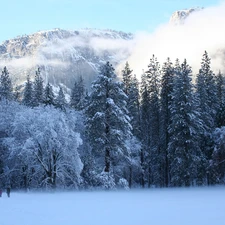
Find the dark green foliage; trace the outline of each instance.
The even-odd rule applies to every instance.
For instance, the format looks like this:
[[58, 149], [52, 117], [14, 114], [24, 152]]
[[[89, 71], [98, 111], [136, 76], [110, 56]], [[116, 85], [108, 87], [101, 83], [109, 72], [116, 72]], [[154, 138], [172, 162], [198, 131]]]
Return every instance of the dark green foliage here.
[[148, 164], [149, 168], [148, 177], [148, 186], [154, 185], [155, 186], [159, 185], [162, 181], [161, 180], [162, 178], [160, 177], [161, 171], [159, 160], [161, 154], [160, 150], [159, 139], [160, 132], [159, 134], [159, 111], [160, 113], [159, 104], [159, 81], [160, 71], [159, 69], [160, 67], [156, 57], [153, 55], [148, 66], [148, 70], [146, 72], [146, 81], [148, 94], [149, 106], [148, 104], [149, 110], [148, 108], [149, 114], [149, 131], [148, 136], [149, 134], [148, 159]]
[[164, 64], [162, 68], [161, 90], [160, 95], [160, 143], [161, 153], [160, 162], [160, 166], [162, 169], [162, 178], [163, 182], [162, 185], [167, 187], [169, 183], [169, 164], [168, 151], [169, 137], [170, 139], [169, 130], [169, 126], [171, 123], [172, 119], [172, 115], [170, 111], [170, 109], [172, 101], [173, 81], [174, 77], [174, 69], [172, 64], [169, 58], [168, 58], [166, 62]]
[[55, 97], [53, 92], [52, 87], [48, 82], [47, 84], [44, 91], [44, 101], [43, 101], [45, 105], [55, 105]]
[[173, 186], [187, 186], [194, 185], [194, 181], [199, 184], [203, 184], [206, 174], [201, 172], [205, 165], [205, 161], [204, 154], [202, 154], [199, 144], [201, 129], [203, 129], [201, 120], [199, 117], [199, 113], [197, 110], [197, 105], [195, 97], [193, 93], [193, 85], [191, 81], [192, 72], [190, 67], [185, 59], [181, 66], [177, 63], [175, 67], [175, 73], [174, 84], [172, 94], [172, 103], [170, 107], [170, 112], [173, 116], [169, 130], [170, 137], [169, 142], [169, 147], [170, 173], [171, 178], [170, 185]]
[[6, 67], [4, 67], [4, 68], [1, 75], [0, 80], [0, 100], [2, 99], [11, 100], [13, 99], [13, 95], [12, 93], [13, 87], [12, 89], [12, 84], [11, 80], [9, 76], [9, 73]]
[[127, 96], [129, 94], [129, 90], [131, 86], [132, 78], [132, 73], [133, 71], [131, 70], [129, 65], [127, 61], [124, 69], [123, 71], [122, 69], [122, 78], [124, 86], [124, 91]]
[[25, 86], [23, 98], [22, 103], [27, 106], [31, 106], [29, 107], [33, 106], [33, 87], [32, 83], [30, 79], [30, 77], [28, 74], [27, 79]]
[[122, 89], [122, 84], [116, 80], [116, 75], [114, 72], [114, 68], [108, 62], [101, 68], [101, 72], [98, 77], [96, 81], [93, 82], [92, 88], [92, 92], [90, 98], [90, 103], [87, 108], [86, 111], [87, 120], [86, 124], [87, 124], [86, 128], [91, 146], [95, 152], [100, 152], [104, 157], [104, 171], [107, 172], [111, 171], [112, 161], [121, 159], [126, 152], [125, 142], [127, 138], [130, 134], [131, 126], [129, 122], [129, 118], [127, 115], [126, 103], [127, 97]]
[[216, 77], [217, 94], [218, 104], [218, 108], [216, 117], [216, 121], [217, 127], [220, 127], [225, 126], [225, 80], [224, 76], [220, 71]]
[[130, 85], [127, 103], [128, 114], [130, 118], [130, 122], [132, 126], [133, 129], [132, 130], [133, 135], [140, 139], [140, 134], [141, 136], [140, 129], [140, 111], [139, 92], [139, 84], [137, 79], [135, 75], [134, 77], [132, 77]]
[[62, 87], [60, 87], [57, 98], [56, 99], [56, 107], [60, 108], [60, 109], [64, 110], [67, 104], [66, 105], [66, 101], [64, 93]]
[[38, 105], [43, 104], [44, 100], [44, 93], [43, 80], [41, 76], [41, 72], [39, 67], [38, 70], [36, 72], [35, 78], [33, 86], [34, 93], [33, 94], [33, 106], [40, 106]]
[[78, 80], [79, 81], [75, 81], [74, 86], [72, 90], [70, 101], [70, 106], [75, 109], [78, 110], [82, 110], [84, 108], [85, 104], [85, 94], [84, 81], [82, 76], [80, 76]]

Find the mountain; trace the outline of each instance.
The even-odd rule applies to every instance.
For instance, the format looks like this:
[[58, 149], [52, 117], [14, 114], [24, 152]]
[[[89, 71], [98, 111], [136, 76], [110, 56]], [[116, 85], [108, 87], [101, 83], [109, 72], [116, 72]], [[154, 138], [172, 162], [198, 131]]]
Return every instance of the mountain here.
[[120, 61], [126, 59], [129, 54], [129, 49], [126, 48], [126, 43], [133, 39], [133, 34], [109, 30], [85, 29], [73, 31], [58, 29], [52, 29], [54, 30], [42, 31], [29, 35], [25, 35], [9, 40], [3, 42], [0, 46], [0, 68], [7, 67], [13, 80], [14, 84], [21, 85], [25, 82], [27, 74], [30, 74], [31, 78], [34, 78], [35, 70], [40, 67], [43, 78], [46, 83], [49, 82], [56, 87], [60, 85], [70, 89], [73, 85], [75, 80], [78, 76], [82, 75], [86, 84], [90, 84], [98, 72], [99, 66], [103, 64], [104, 62], [109, 61], [115, 65]]
[[175, 11], [172, 15], [170, 19], [170, 23], [176, 25], [182, 25], [189, 16], [194, 13], [200, 11], [204, 9], [202, 8], [199, 7], [195, 8], [185, 9], [183, 10]]
[[[7, 66], [14, 84], [23, 87], [28, 73], [32, 80], [38, 67], [41, 69], [41, 73], [44, 79], [45, 83], [49, 82], [56, 88], [60, 85], [66, 90], [71, 89], [77, 76], [83, 76], [85, 84], [90, 87], [91, 82], [93, 81], [97, 74], [101, 65], [107, 61], [109, 61], [115, 66], [129, 58], [132, 50], [130, 42], [132, 42], [134, 38], [133, 34], [111, 30], [85, 29], [71, 31], [59, 29], [52, 29], [54, 30], [40, 31], [33, 34], [20, 36], [10, 40], [4, 41], [0, 46], [0, 69]], [[201, 8], [192, 8], [190, 9], [177, 11], [171, 16], [170, 23], [177, 24], [183, 24], [186, 19], [193, 13], [203, 9]]]

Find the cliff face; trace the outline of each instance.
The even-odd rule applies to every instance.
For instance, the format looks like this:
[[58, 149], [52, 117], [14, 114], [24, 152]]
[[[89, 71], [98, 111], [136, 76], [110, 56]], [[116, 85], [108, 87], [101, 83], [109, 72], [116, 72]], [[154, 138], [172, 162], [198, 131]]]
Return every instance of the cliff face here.
[[107, 61], [109, 61], [115, 65], [121, 60], [128, 58], [129, 52], [127, 48], [122, 46], [133, 38], [132, 34], [130, 34], [109, 30], [103, 30], [87, 29], [76, 31], [72, 31], [57, 29], [46, 31], [41, 31], [31, 35], [26, 35], [10, 40], [3, 42], [0, 46], [0, 65], [1, 69], [6, 64], [15, 84], [23, 84], [26, 79], [26, 75], [30, 74], [31, 78], [34, 77], [35, 71], [37, 67], [41, 68], [42, 75], [45, 81], [51, 83], [55, 86], [62, 85], [66, 87], [71, 88], [76, 77], [82, 75], [86, 83], [89, 84], [93, 80], [97, 73], [100, 65]]
[[[54, 30], [42, 31], [29, 35], [22, 36], [3, 42], [0, 46], [0, 71], [5, 66], [7, 66], [13, 81], [14, 85], [23, 85], [26, 79], [27, 74], [29, 74], [33, 80], [36, 71], [39, 66], [45, 83], [49, 82], [56, 87], [60, 85], [64, 87], [64, 89], [71, 89], [77, 76], [83, 76], [85, 84], [89, 86], [96, 76], [101, 65], [107, 61], [110, 61], [114, 66], [126, 60], [130, 56], [132, 49], [130, 44], [134, 38], [132, 34], [110, 30], [86, 29], [73, 31], [58, 29], [52, 29]], [[174, 12], [169, 22], [176, 25], [182, 25], [188, 17], [189, 15], [203, 9], [201, 8], [193, 8], [186, 10], [182, 10]]]

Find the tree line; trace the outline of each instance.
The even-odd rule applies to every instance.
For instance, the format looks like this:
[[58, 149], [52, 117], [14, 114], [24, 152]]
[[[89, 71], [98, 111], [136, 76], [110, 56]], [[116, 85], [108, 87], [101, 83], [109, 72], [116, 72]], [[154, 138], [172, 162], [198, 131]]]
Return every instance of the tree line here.
[[105, 189], [141, 187], [145, 188], [156, 187], [176, 187], [201, 186], [219, 184], [224, 184], [225, 176], [225, 79], [222, 73], [215, 74], [211, 69], [211, 61], [207, 52], [204, 52], [198, 74], [193, 79], [193, 72], [186, 59], [182, 63], [177, 59], [174, 65], [169, 58], [161, 67], [154, 54], [150, 60], [147, 71], [143, 72], [139, 82], [127, 62], [123, 70], [121, 79], [118, 78], [112, 65], [108, 62], [101, 67], [98, 77], [92, 84], [91, 91], [87, 93], [82, 76], [76, 80], [67, 100], [63, 88], [59, 87], [57, 96], [48, 82], [45, 86], [39, 68], [36, 72], [33, 82], [28, 75], [21, 99], [18, 92], [14, 92], [7, 68], [3, 69], [0, 82], [0, 183], [19, 189], [59, 188], [66, 189], [98, 188]]

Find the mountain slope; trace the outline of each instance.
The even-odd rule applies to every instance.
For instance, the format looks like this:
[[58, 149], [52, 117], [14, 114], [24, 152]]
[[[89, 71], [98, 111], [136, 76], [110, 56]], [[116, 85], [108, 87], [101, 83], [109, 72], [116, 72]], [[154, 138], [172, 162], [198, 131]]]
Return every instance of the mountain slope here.
[[0, 46], [0, 67], [7, 66], [15, 84], [20, 84], [24, 83], [27, 74], [30, 74], [33, 78], [37, 67], [41, 68], [43, 79], [44, 77], [45, 82], [49, 82], [56, 86], [60, 84], [66, 87], [71, 88], [76, 77], [82, 75], [86, 83], [89, 84], [95, 76], [101, 64], [108, 60], [114, 64], [116, 64], [120, 61], [125, 59], [129, 54], [129, 49], [126, 48], [128, 42], [132, 40], [133, 36], [130, 34], [109, 30], [86, 29], [77, 31], [71, 31], [59, 29], [55, 29], [47, 31], [41, 31], [30, 35], [26, 35], [10, 40], [3, 42]]

